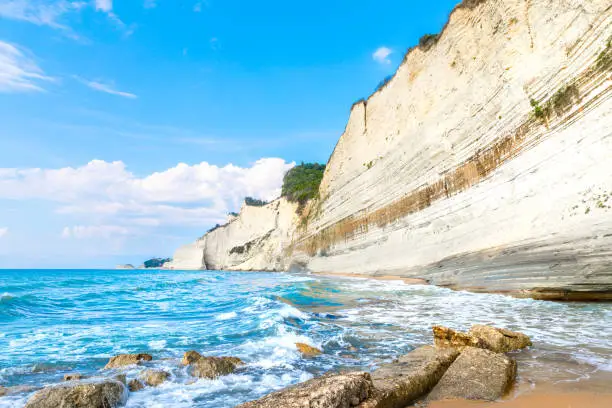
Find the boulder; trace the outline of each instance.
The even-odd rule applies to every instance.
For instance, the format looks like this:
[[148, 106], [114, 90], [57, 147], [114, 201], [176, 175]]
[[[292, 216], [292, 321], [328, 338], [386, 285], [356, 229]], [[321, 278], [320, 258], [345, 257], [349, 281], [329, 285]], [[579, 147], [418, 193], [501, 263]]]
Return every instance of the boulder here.
[[131, 392], [135, 392], [140, 390], [144, 388], [144, 384], [139, 380], [137, 379], [132, 379], [128, 384], [129, 391]]
[[412, 402], [428, 393], [436, 384], [459, 355], [459, 351], [453, 348], [446, 348], [442, 349], [431, 346], [424, 346], [414, 350], [391, 363], [385, 364], [372, 373], [372, 377], [374, 388], [371, 398], [359, 405], [360, 408], [404, 408]]
[[170, 377], [170, 373], [160, 370], [145, 370], [138, 376], [146, 385], [151, 386], [158, 386], [164, 382]]
[[317, 348], [316, 348], [304, 343], [296, 343], [296, 346], [298, 350], [303, 356], [308, 357], [313, 357], [318, 355], [322, 353], [322, 351]]
[[493, 352], [489, 350], [476, 348], [465, 348], [439, 381], [427, 398], [430, 401], [448, 399], [469, 399], [494, 401], [504, 395], [512, 385], [516, 376], [516, 363], [514, 359], [503, 354]]
[[515, 332], [505, 329], [482, 325], [473, 325], [468, 333], [471, 335], [480, 338], [484, 343], [486, 348], [494, 352], [503, 353], [525, 348], [532, 345], [532, 343], [529, 337], [523, 333]]
[[127, 385], [127, 378], [125, 374], [120, 374], [116, 375], [112, 378], [115, 379], [117, 381], [121, 382], [122, 384]]
[[70, 385], [64, 385], [47, 387], [35, 393], [26, 403], [25, 408], [112, 408], [120, 406], [124, 404], [126, 397], [126, 390], [122, 383], [117, 381], [107, 380], [107, 381], [96, 383], [77, 383]]
[[466, 347], [471, 347], [486, 348], [486, 345], [484, 341], [478, 337], [468, 334], [456, 331], [452, 329], [442, 326], [433, 326], [434, 346], [442, 348], [454, 348], [461, 350]]
[[189, 365], [198, 360], [202, 357], [202, 355], [196, 351], [188, 351], [184, 353], [184, 355], [181, 364], [185, 366]]
[[84, 378], [80, 373], [68, 373], [70, 374], [65, 374], [63, 378], [65, 382], [66, 381], [73, 381], [80, 380]]
[[152, 361], [152, 356], [148, 354], [144, 353], [139, 353], [137, 354], [123, 354], [112, 357], [103, 369], [108, 369], [121, 367], [129, 365], [138, 364], [142, 361]]
[[233, 373], [237, 367], [244, 364], [239, 358], [233, 357], [205, 357], [203, 356], [191, 364], [192, 368], [192, 375], [201, 378], [205, 378], [214, 379], [220, 376], [227, 375]]
[[348, 408], [358, 406], [360, 402], [365, 400], [370, 396], [372, 389], [372, 383], [370, 375], [364, 372], [353, 372], [340, 374], [325, 375], [268, 395], [260, 399], [239, 405], [235, 408], [301, 408], [305, 407], [320, 408]]

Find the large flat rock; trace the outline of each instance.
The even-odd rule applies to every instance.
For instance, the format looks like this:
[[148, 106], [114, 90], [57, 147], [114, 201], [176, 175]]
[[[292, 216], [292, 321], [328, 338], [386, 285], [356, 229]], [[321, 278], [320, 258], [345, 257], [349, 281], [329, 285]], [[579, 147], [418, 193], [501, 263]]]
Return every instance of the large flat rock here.
[[422, 346], [393, 362], [382, 366], [371, 375], [375, 389], [372, 397], [358, 406], [362, 408], [404, 408], [410, 403], [428, 393], [438, 382], [460, 353], [454, 348], [441, 349], [430, 346]]
[[326, 375], [268, 395], [258, 400], [244, 403], [235, 408], [347, 408], [356, 406], [371, 395], [372, 381], [369, 374], [364, 372], [353, 372], [341, 374]]
[[93, 383], [79, 383], [71, 385], [64, 385], [47, 387], [34, 394], [26, 403], [25, 408], [113, 408], [123, 405], [127, 397], [125, 386], [120, 381], [108, 380], [103, 382]]
[[461, 354], [444, 374], [438, 383], [428, 396], [427, 400], [460, 399], [489, 400], [493, 401], [504, 395], [512, 385], [516, 376], [516, 364], [515, 360], [505, 355], [488, 350], [476, 348], [465, 348]]

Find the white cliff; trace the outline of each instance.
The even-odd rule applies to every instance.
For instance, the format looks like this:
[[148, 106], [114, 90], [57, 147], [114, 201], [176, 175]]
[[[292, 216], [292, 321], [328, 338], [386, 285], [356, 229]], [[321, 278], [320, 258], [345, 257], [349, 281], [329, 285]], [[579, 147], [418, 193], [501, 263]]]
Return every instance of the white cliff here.
[[251, 206], [244, 204], [238, 217], [231, 216], [227, 224], [208, 233], [194, 243], [179, 248], [174, 255], [174, 260], [168, 268], [175, 269], [220, 269], [243, 270], [268, 270], [277, 271], [287, 269], [289, 260], [287, 252], [294, 238], [293, 234], [299, 222], [296, 210], [298, 206], [282, 198], [263, 206]]
[[[498, 291], [548, 298], [612, 298], [612, 45], [612, 6], [608, 0], [466, 0], [454, 10], [443, 32], [410, 51], [392, 80], [366, 100], [353, 105], [347, 126], [328, 163], [313, 214], [303, 220], [284, 212], [282, 229], [267, 227], [279, 223], [254, 221], [256, 215], [241, 211], [239, 228], [233, 223], [208, 235], [197, 244], [204, 248], [204, 262], [215, 268], [285, 270], [293, 263], [315, 272], [358, 273], [366, 275], [389, 274], [423, 278], [438, 285], [475, 290]], [[267, 250], [239, 258], [231, 249], [249, 242]]]

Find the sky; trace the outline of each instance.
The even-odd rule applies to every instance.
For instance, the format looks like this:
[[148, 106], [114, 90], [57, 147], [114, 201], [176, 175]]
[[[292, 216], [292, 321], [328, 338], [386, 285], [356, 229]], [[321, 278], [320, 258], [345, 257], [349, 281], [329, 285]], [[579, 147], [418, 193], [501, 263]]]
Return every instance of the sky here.
[[238, 211], [245, 195], [269, 200], [278, 197], [284, 173], [297, 162], [326, 162], [345, 126], [352, 102], [370, 95], [382, 79], [395, 71], [407, 48], [415, 45], [423, 34], [440, 32], [457, 0], [312, 0], [308, 2], [225, 0], [0, 0], [0, 268], [106, 268], [125, 263], [139, 264], [152, 257], [169, 257], [178, 246], [193, 241], [215, 223], [223, 223], [229, 211]]

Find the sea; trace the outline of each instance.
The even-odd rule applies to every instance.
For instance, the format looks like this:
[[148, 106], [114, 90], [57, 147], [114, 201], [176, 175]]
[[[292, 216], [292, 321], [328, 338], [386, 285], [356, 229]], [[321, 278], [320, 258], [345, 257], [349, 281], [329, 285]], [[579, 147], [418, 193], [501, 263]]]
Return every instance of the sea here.
[[[516, 354], [519, 366], [519, 384], [515, 392], [554, 383], [567, 388], [599, 379], [605, 384], [612, 376], [612, 303], [568, 303], [518, 299], [496, 294], [478, 294], [424, 285], [409, 285], [402, 282], [299, 274], [256, 272], [135, 270], [0, 270], [0, 385], [7, 387], [29, 385], [38, 387], [61, 383], [65, 374], [77, 372], [90, 377], [112, 376], [116, 371], [104, 371], [103, 367], [111, 356], [123, 353], [150, 353], [155, 359], [144, 366], [163, 369], [171, 373], [170, 379], [160, 386], [130, 393], [126, 407], [231, 407], [330, 371], [343, 370], [371, 370], [419, 346], [432, 343], [431, 325], [443, 325], [465, 331], [473, 324], [489, 324], [523, 332], [532, 337], [534, 347]], [[214, 380], [196, 379], [179, 363], [183, 353], [193, 349], [205, 355], [239, 357], [247, 364], [234, 373]], [[0, 397], [0, 407], [23, 407], [32, 393]], [[304, 359], [296, 349], [296, 342], [306, 343], [324, 351], [320, 356]], [[124, 371], [130, 380], [143, 368], [134, 366]]]

